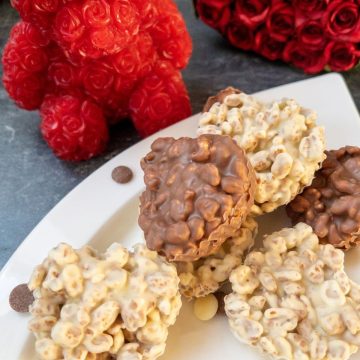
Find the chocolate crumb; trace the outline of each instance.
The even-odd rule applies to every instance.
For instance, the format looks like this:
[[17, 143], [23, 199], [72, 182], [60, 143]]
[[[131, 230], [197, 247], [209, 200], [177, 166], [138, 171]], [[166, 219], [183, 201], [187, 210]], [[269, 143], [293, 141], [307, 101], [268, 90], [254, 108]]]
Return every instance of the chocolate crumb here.
[[22, 313], [30, 312], [29, 311], [29, 306], [33, 303], [34, 299], [34, 297], [32, 293], [29, 289], [27, 285], [28, 284], [20, 284], [14, 288], [10, 294], [9, 299], [9, 303], [12, 309], [17, 312]]
[[215, 296], [218, 301], [218, 307], [217, 314], [221, 314], [221, 315], [225, 314], [225, 305], [224, 298], [227, 294], [221, 291], [219, 291], [214, 293]]
[[114, 168], [112, 172], [112, 179], [116, 182], [122, 184], [124, 184], [130, 182], [133, 177], [133, 173], [131, 169], [129, 167], [125, 166], [119, 166], [115, 168]]

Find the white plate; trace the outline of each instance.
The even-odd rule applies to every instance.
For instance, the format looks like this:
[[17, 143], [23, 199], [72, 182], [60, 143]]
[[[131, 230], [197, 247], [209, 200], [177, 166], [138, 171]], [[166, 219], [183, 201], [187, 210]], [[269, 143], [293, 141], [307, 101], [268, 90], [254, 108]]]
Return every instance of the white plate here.
[[[8, 297], [11, 290], [20, 283], [27, 282], [34, 265], [40, 263], [47, 254], [49, 250], [60, 242], [68, 242], [77, 248], [88, 243], [101, 250], [106, 248], [110, 243], [117, 241], [129, 246], [144, 240], [137, 223], [138, 196], [143, 189], [142, 172], [139, 165], [140, 158], [148, 152], [151, 142], [158, 136], [195, 136], [198, 114], [131, 147], [104, 165], [85, 180], [64, 198], [36, 227], [17, 250], [0, 273], [0, 360], [34, 360], [33, 341], [27, 330], [28, 315], [18, 314], [11, 310], [8, 304]], [[303, 105], [318, 110], [320, 124], [326, 127], [328, 148], [336, 148], [346, 145], [359, 145], [360, 123], [359, 115], [342, 77], [336, 74], [329, 74], [323, 76], [267, 90], [257, 94], [261, 99], [268, 100], [285, 97], [293, 97]], [[171, 328], [166, 353], [161, 359], [166, 360], [217, 360], [223, 358], [228, 360], [243, 359], [261, 359], [260, 355], [236, 341], [230, 332], [225, 317], [219, 317], [207, 323], [199, 322], [192, 314], [190, 305], [185, 303], [176, 325]], [[289, 224], [282, 209], [273, 214], [264, 216], [260, 220], [261, 234], [268, 233]], [[135, 177], [129, 184], [123, 185], [116, 184], [111, 178], [113, 168], [119, 165], [127, 165], [134, 171]], [[347, 253], [347, 267], [351, 277], [356, 280], [360, 281], [360, 266], [355, 265], [360, 257], [358, 249]], [[352, 359], [360, 359], [359, 354]]]

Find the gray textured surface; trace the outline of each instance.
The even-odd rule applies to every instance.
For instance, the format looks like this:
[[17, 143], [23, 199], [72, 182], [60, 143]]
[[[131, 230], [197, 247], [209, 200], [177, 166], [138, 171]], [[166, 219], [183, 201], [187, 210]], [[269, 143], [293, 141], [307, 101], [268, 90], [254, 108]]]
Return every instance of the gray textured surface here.
[[[76, 185], [105, 162], [135, 142], [139, 139], [130, 123], [123, 123], [112, 129], [110, 143], [107, 151], [103, 156], [84, 163], [76, 164], [69, 164], [56, 159], [42, 140], [38, 130], [39, 119], [37, 112], [28, 112], [20, 110], [9, 100], [5, 91], [0, 84], [0, 228], [0, 269], [17, 247], [31, 230], [52, 207]], [[301, 72], [280, 63], [271, 63], [253, 54], [247, 54], [233, 49], [214, 31], [195, 19], [191, 0], [176, 0], [185, 17], [194, 42], [194, 53], [190, 64], [183, 74], [190, 93], [194, 112], [198, 112], [209, 95], [229, 85], [237, 87], [247, 92], [253, 92], [308, 77]], [[10, 6], [8, 0], [0, 0], [0, 49], [2, 49], [11, 27], [18, 19], [16, 12]], [[353, 71], [344, 75], [358, 106], [360, 105], [360, 73]]]

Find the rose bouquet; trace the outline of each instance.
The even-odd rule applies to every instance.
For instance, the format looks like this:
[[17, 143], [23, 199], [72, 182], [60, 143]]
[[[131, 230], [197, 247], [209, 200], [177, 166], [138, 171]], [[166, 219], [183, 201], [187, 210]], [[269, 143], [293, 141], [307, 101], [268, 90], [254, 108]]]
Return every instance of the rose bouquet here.
[[358, 64], [360, 53], [360, 0], [215, 0], [194, 0], [196, 11], [199, 17], [207, 24], [220, 32], [233, 45], [243, 50], [252, 50], [271, 60], [282, 60], [302, 69], [308, 73], [317, 73], [325, 69], [336, 71], [347, 71]]
[[6, 90], [19, 107], [29, 110], [40, 109], [41, 131], [46, 142], [60, 158], [68, 160], [85, 160], [100, 153], [105, 147], [108, 140], [108, 125], [127, 117], [131, 118], [140, 135], [146, 136], [191, 114], [190, 102], [180, 70], [187, 65], [192, 51], [192, 44], [183, 19], [173, 0], [11, 0], [12, 5], [23, 19], [13, 27], [3, 53], [2, 60], [4, 72], [3, 81]]

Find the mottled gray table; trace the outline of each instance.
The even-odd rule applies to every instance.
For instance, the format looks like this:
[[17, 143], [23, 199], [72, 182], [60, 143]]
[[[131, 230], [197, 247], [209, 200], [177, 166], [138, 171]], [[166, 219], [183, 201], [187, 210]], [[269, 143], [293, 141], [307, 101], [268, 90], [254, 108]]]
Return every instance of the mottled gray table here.
[[[9, 99], [0, 84], [0, 269], [17, 247], [31, 230], [54, 205], [76, 185], [97, 168], [120, 152], [139, 140], [133, 127], [128, 121], [114, 127], [111, 132], [111, 140], [107, 151], [103, 156], [84, 163], [74, 164], [63, 162], [54, 157], [51, 151], [42, 140], [38, 130], [39, 118], [37, 112], [28, 112], [18, 109]], [[190, 64], [183, 74], [191, 96], [194, 114], [200, 110], [204, 101], [209, 95], [226, 86], [232, 85], [250, 93], [282, 84], [306, 78], [302, 72], [289, 67], [281, 63], [271, 63], [253, 54], [243, 53], [229, 47], [218, 34], [196, 19], [192, 7], [191, 0], [176, 0], [185, 17], [194, 42], [194, 52]], [[11, 27], [18, 19], [17, 13], [10, 7], [8, 0], [0, 0], [0, 49], [2, 50]], [[345, 78], [358, 106], [360, 106], [360, 72], [353, 71], [345, 74]]]

